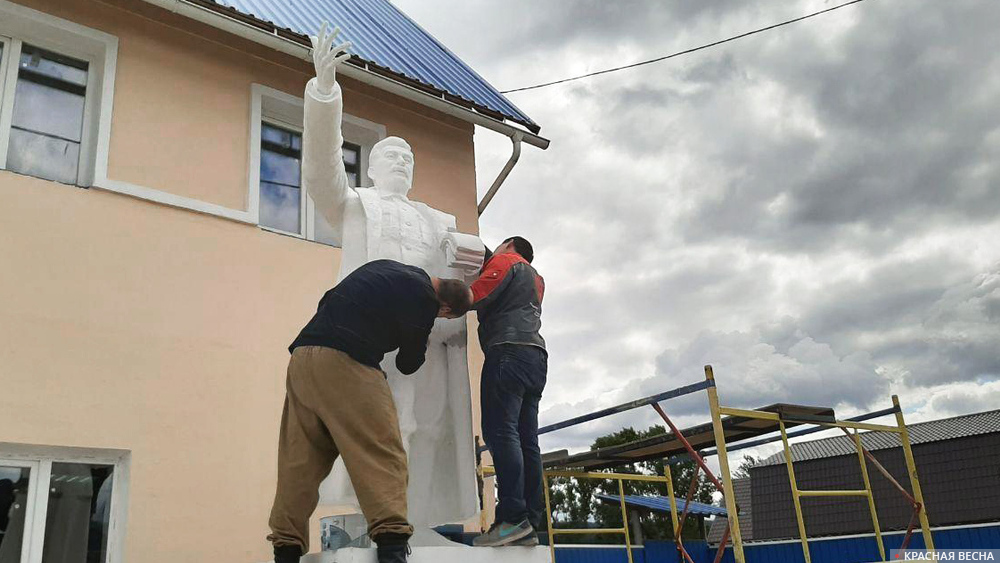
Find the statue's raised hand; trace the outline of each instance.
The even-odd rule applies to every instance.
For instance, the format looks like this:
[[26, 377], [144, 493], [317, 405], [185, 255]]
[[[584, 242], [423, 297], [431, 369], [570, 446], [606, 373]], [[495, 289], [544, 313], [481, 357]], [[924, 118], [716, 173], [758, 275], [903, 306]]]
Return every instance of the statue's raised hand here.
[[317, 87], [320, 93], [326, 95], [332, 94], [336, 81], [336, 67], [351, 56], [346, 50], [351, 46], [350, 42], [346, 42], [330, 47], [340, 31], [339, 27], [335, 27], [328, 35], [328, 23], [324, 21], [317, 36], [311, 36], [312, 52], [317, 79]]

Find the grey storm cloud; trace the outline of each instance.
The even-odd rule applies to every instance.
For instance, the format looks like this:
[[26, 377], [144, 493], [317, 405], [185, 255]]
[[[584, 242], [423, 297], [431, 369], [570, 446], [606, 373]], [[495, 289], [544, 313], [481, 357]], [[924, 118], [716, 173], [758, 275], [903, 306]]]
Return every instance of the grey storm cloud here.
[[861, 282], [832, 284], [824, 302], [814, 305], [807, 317], [793, 323], [785, 319], [785, 332], [790, 324], [810, 332], [824, 335], [839, 350], [864, 349], [880, 364], [897, 368], [909, 384], [929, 385], [1000, 377], [1000, 263], [980, 273], [968, 273], [956, 258], [945, 255], [928, 257], [918, 261], [894, 260], [875, 268]]
[[513, 35], [515, 39], [534, 49], [556, 49], [565, 44], [580, 41], [592, 42], [611, 38], [615, 41], [641, 41], [667, 33], [678, 33], [678, 23], [692, 24], [697, 22], [716, 21], [723, 15], [733, 16], [756, 7], [739, 0], [727, 0], [707, 2], [666, 2], [655, 0], [628, 0], [613, 2], [598, 0], [581, 0], [570, 2], [548, 2], [533, 4], [528, 8], [524, 3], [510, 11], [519, 14], [518, 20], [521, 24]]
[[[723, 197], [706, 201], [691, 213], [686, 231], [695, 239], [717, 236], [720, 231], [735, 237], [754, 237], [782, 247], [820, 251], [845, 243], [867, 245], [880, 252], [901, 236], [954, 220], [994, 220], [1000, 208], [1000, 147], [996, 138], [1000, 122], [1000, 81], [994, 78], [1000, 71], [1000, 36], [990, 31], [1000, 6], [976, 1], [937, 4], [934, 11], [925, 3], [903, 5], [895, 2], [870, 2], [852, 32], [828, 44], [805, 34], [777, 34], [742, 56], [750, 89], [760, 84], [776, 84], [799, 99], [817, 131], [816, 138], [790, 138], [785, 135], [740, 136], [744, 142], [722, 139], [725, 161], [747, 172]], [[778, 197], [785, 198], [778, 212], [767, 210]]]
[[820, 301], [815, 303], [802, 323], [807, 330], [829, 336], [838, 346], [859, 346], [856, 337], [864, 333], [887, 332], [900, 325], [918, 322], [939, 300], [948, 288], [969, 281], [961, 260], [946, 253], [939, 253], [916, 260], [904, 259], [889, 259], [869, 269], [861, 279], [830, 283], [824, 289], [825, 294]]
[[938, 300], [909, 325], [911, 337], [892, 341], [876, 353], [886, 361], [898, 363], [905, 371], [908, 382], [913, 385], [927, 385], [983, 379], [1000, 379], [1000, 263], [993, 270], [976, 276], [971, 280], [946, 290]]
[[[720, 397], [727, 405], [753, 408], [780, 402], [825, 406], [848, 406], [866, 409], [874, 398], [884, 400], [888, 393], [888, 381], [877, 373], [877, 365], [867, 352], [854, 352], [844, 356], [838, 355], [828, 343], [819, 342], [803, 333], [785, 351], [780, 351], [764, 337], [758, 328], [743, 332], [704, 332], [682, 350], [667, 350], [657, 360], [657, 375], [640, 386], [650, 391], [669, 382], [683, 381], [697, 375], [703, 365], [712, 364], [720, 390]], [[686, 401], [694, 409], [704, 412], [704, 397]]]
[[[890, 393], [899, 393], [904, 405], [921, 405], [921, 416], [945, 416], [990, 407], [985, 397], [1000, 397], [1000, 96], [1000, 3], [975, 0], [870, 0], [820, 17], [662, 63], [509, 96], [553, 141], [548, 151], [527, 150], [480, 222], [488, 244], [513, 233], [528, 237], [536, 247], [536, 265], [548, 282], [542, 323], [551, 356], [542, 419], [549, 422], [700, 380], [703, 364], [714, 364], [724, 402], [749, 408], [780, 401], [831, 406], [850, 413], [884, 406]], [[825, 0], [572, 2], [396, 0], [397, 4], [498, 88], [526, 86], [667, 54], [831, 6]], [[653, 412], [638, 412], [545, 437], [547, 447], [585, 447], [594, 437], [627, 425], [655, 424]], [[510, 154], [510, 142], [481, 131], [476, 137], [480, 190], [489, 185]], [[702, 394], [669, 403], [680, 424], [705, 422], [708, 407]]]

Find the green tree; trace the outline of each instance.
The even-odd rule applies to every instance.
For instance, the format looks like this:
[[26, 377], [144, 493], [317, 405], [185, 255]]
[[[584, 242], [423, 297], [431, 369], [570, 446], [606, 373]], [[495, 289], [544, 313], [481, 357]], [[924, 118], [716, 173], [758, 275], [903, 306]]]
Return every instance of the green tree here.
[[[550, 494], [554, 519], [559, 527], [581, 528], [590, 526], [604, 528], [617, 528], [623, 526], [620, 506], [603, 503], [595, 496], [600, 493], [618, 495], [617, 481], [611, 480], [577, 479], [557, 478], [550, 481]], [[666, 434], [664, 426], [654, 425], [643, 432], [630, 427], [596, 439], [590, 449], [624, 444], [647, 438]], [[671, 539], [673, 535], [671, 517], [667, 514], [644, 514], [640, 520], [644, 539]], [[672, 478], [675, 496], [685, 498], [695, 471], [694, 461], [671, 464]], [[612, 467], [609, 472], [650, 475], [663, 475], [663, 459]], [[666, 483], [644, 482], [624, 482], [625, 494], [667, 496]], [[574, 543], [621, 543], [622, 537], [611, 535], [595, 535], [591, 536], [561, 536], [559, 542]], [[712, 503], [714, 487], [705, 477], [703, 472], [699, 472], [698, 483], [694, 498], [696, 502]], [[684, 538], [700, 538], [697, 519], [689, 517], [684, 528]]]
[[750, 478], [750, 469], [759, 463], [763, 459], [761, 458], [746, 454], [744, 454], [737, 468], [732, 473], [732, 478], [737, 479]]

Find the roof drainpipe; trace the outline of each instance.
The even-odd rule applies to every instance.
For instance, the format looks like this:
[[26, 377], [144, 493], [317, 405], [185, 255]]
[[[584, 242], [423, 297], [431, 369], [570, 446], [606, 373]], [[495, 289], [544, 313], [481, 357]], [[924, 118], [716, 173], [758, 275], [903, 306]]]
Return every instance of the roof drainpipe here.
[[483, 198], [478, 205], [478, 214], [481, 216], [515, 165], [518, 161], [521, 150], [521, 142], [523, 138], [523, 134], [519, 132], [515, 132], [510, 137], [513, 145], [512, 154], [503, 168]]

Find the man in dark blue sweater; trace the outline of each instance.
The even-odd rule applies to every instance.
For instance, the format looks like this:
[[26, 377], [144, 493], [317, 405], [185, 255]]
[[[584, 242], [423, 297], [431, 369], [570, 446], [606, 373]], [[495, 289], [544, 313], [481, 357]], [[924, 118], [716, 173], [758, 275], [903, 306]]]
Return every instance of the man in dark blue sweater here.
[[424, 363], [427, 341], [436, 317], [456, 318], [465, 314], [471, 305], [471, 292], [461, 281], [429, 277], [422, 269], [389, 260], [378, 260], [361, 266], [324, 295], [315, 314], [288, 349], [291, 353], [279, 442], [277, 490], [269, 522], [276, 563], [298, 562], [300, 555], [308, 551], [309, 518], [318, 504], [320, 482], [328, 475], [337, 457], [342, 456], [367, 522], [370, 537], [377, 543], [379, 563], [404, 563], [408, 539], [414, 530], [407, 520], [407, 462], [391, 392], [379, 365], [385, 354], [399, 348], [395, 362], [401, 373], [412, 374]]

